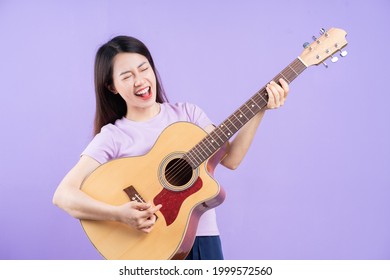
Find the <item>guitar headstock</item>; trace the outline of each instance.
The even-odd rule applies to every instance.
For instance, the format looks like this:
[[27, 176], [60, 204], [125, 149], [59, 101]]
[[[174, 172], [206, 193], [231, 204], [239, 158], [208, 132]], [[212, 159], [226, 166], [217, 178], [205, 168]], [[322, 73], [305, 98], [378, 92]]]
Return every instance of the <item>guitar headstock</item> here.
[[336, 28], [332, 28], [327, 31], [321, 29], [322, 36], [319, 38], [313, 37], [314, 42], [310, 44], [306, 43], [303, 45], [305, 49], [299, 57], [302, 62], [308, 67], [312, 65], [317, 65], [323, 63], [327, 67], [324, 61], [330, 57], [332, 57], [331, 61], [335, 62], [339, 59], [332, 55], [339, 51], [342, 57], [346, 56], [347, 52], [340, 50], [347, 45], [346, 36], [347, 35], [346, 31], [341, 29]]

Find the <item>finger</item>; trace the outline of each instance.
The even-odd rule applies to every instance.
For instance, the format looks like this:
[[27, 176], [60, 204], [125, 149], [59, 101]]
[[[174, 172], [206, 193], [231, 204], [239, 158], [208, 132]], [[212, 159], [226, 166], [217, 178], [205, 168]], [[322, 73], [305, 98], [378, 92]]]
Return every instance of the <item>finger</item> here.
[[143, 232], [148, 233], [152, 230], [153, 226], [154, 225], [149, 225], [147, 226], [144, 224], [140, 225], [137, 227], [138, 230]]
[[274, 107], [272, 108], [276, 108], [280, 106], [280, 95], [277, 88], [274, 84], [270, 83], [269, 86], [268, 86], [274, 97]]
[[152, 231], [153, 227], [154, 226], [149, 226], [151, 227], [147, 227], [140, 229], [140, 230], [145, 233], [150, 233]]
[[160, 210], [162, 206], [163, 205], [159, 204], [156, 206], [152, 206], [145, 211], [146, 213], [153, 214]]
[[157, 220], [157, 215], [153, 214], [151, 218], [150, 219], [154, 224]]
[[138, 227], [141, 229], [153, 227], [155, 223], [155, 219], [150, 219], [143, 221], [143, 223]]
[[146, 219], [152, 219], [150, 218], [155, 217], [155, 213], [161, 209], [162, 205], [160, 204], [156, 206], [153, 206], [147, 209], [148, 210], [143, 210], [141, 213], [140, 217]]
[[149, 203], [144, 202], [132, 201], [129, 203], [131, 208], [136, 209], [142, 211], [148, 209], [152, 206], [152, 204], [148, 202]]
[[289, 92], [289, 85], [285, 80], [281, 78], [282, 79], [279, 79], [280, 84], [282, 87], [284, 91], [284, 97], [286, 98]]
[[144, 214], [142, 210], [138, 212], [142, 214], [137, 215], [137, 218], [134, 219], [132, 223], [135, 228], [139, 230], [141, 230], [144, 228], [148, 227], [153, 226], [156, 220], [156, 219]]
[[140, 224], [139, 230], [149, 233], [153, 228], [156, 222], [156, 219], [154, 215], [153, 214], [154, 218], [149, 219], [143, 222], [141, 226]]
[[142, 232], [146, 233], [150, 233], [152, 229], [153, 228], [144, 228], [146, 229], [141, 229]]
[[266, 89], [268, 96], [267, 108], [272, 109], [274, 108], [275, 101], [274, 100], [274, 96], [271, 90], [267, 84]]
[[283, 88], [278, 84], [276, 82], [272, 81], [271, 83], [276, 91], [277, 91], [277, 96], [278, 96], [277, 100], [279, 100], [279, 104], [280, 106], [284, 104], [285, 97], [285, 93]]
[[141, 203], [137, 202], [136, 207], [139, 210], [146, 211], [144, 210], [149, 210], [150, 213], [154, 213], [158, 211], [162, 206], [161, 204], [157, 205], [158, 206], [153, 206], [152, 202], [148, 201], [149, 202], [143, 202]]

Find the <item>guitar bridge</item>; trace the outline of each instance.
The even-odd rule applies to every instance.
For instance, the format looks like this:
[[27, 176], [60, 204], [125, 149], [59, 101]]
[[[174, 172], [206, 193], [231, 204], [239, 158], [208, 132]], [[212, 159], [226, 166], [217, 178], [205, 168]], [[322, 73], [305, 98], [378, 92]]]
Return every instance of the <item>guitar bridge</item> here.
[[[132, 201], [136, 201], [141, 203], [145, 203], [146, 202], [142, 197], [137, 191], [134, 187], [135, 186], [130, 185], [130, 186], [126, 188], [123, 190], [128, 196], [131, 202]], [[158, 217], [155, 213], [154, 215], [156, 218], [156, 222], [158, 218]]]
[[124, 189], [125, 193], [126, 193], [131, 201], [136, 201], [141, 203], [145, 203], [145, 201], [142, 197], [136, 190], [132, 185]]

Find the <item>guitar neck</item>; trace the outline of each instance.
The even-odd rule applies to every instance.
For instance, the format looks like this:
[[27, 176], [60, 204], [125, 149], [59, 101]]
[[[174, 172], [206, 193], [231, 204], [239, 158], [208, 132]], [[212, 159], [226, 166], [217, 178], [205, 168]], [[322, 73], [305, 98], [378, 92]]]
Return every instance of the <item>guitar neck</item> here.
[[[197, 168], [201, 164], [206, 160], [220, 148], [241, 128], [267, 105], [268, 99], [268, 95], [265, 86], [257, 92], [246, 102], [240, 107], [217, 127], [207, 136], [190, 150], [185, 156], [186, 161], [190, 164], [193, 169]], [[308, 67], [298, 57], [278, 74], [272, 80], [278, 83], [278, 82], [281, 77], [288, 83], [290, 83], [304, 71]]]

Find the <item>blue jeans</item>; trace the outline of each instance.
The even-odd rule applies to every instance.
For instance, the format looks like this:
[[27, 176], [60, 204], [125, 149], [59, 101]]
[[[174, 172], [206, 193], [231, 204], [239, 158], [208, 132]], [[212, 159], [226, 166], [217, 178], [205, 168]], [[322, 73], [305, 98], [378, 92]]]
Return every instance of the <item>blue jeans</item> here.
[[223, 255], [222, 250], [221, 241], [219, 236], [196, 236], [194, 244], [190, 252], [186, 258], [186, 260], [223, 260]]

